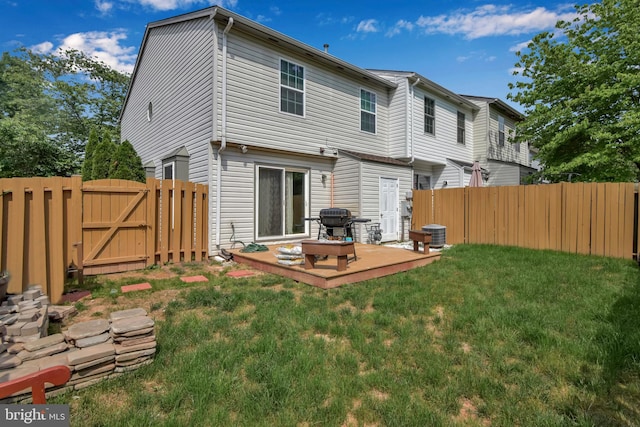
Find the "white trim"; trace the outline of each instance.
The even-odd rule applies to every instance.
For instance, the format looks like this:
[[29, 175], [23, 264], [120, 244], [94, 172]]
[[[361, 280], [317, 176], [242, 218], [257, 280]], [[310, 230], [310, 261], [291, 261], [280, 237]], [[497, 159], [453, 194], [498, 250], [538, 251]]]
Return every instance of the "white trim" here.
[[[360, 87], [358, 97], [357, 96], [358, 102], [358, 110], [360, 113], [359, 121], [360, 125], [359, 127], [360, 131], [370, 135], [377, 135], [378, 121], [378, 93], [363, 87]], [[373, 104], [375, 108], [375, 112], [373, 113], [369, 111], [362, 109], [362, 99], [363, 91], [371, 94], [375, 97], [375, 101]], [[374, 132], [367, 131], [362, 129], [362, 112], [365, 112], [374, 116]]]
[[[309, 217], [310, 201], [310, 180], [311, 170], [307, 168], [281, 166], [270, 164], [260, 164], [256, 163], [254, 166], [254, 186], [255, 190], [254, 203], [254, 241], [267, 241], [271, 240], [307, 237], [310, 235], [310, 225], [308, 221], [304, 221], [304, 230], [302, 233], [286, 234], [286, 212], [284, 212], [286, 205], [286, 196], [285, 192], [286, 186], [286, 172], [294, 172], [304, 174], [305, 197], [304, 202], [304, 217]], [[282, 179], [281, 183], [283, 194], [281, 202], [281, 206], [283, 210], [282, 221], [282, 225], [283, 235], [259, 236], [259, 227], [258, 216], [260, 212], [259, 205], [260, 188], [259, 184], [260, 172], [261, 168], [274, 170], [278, 170], [282, 172]]]
[[[307, 98], [306, 100], [307, 88], [307, 77], [308, 66], [300, 62], [288, 59], [285, 57], [279, 57], [278, 62], [278, 112], [291, 116], [301, 118], [305, 118], [306, 116]], [[303, 71], [303, 89], [301, 90], [282, 84], [282, 61], [285, 61], [289, 63], [297, 66], [302, 67]], [[298, 92], [302, 92], [303, 104], [303, 108], [302, 115], [297, 114], [282, 110], [282, 102], [281, 91], [283, 87]]]

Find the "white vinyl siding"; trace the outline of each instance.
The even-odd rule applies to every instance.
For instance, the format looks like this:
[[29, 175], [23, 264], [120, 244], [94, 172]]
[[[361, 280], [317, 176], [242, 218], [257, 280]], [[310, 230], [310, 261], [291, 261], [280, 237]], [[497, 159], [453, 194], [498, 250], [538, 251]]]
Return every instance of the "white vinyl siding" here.
[[212, 137], [212, 86], [213, 53], [217, 45], [212, 36], [212, 21], [206, 17], [150, 29], [144, 48], [144, 53], [139, 60], [135, 77], [135, 84], [131, 87], [127, 104], [121, 119], [121, 139], [130, 141], [145, 164], [151, 161], [156, 165], [156, 178], [162, 178], [161, 160], [179, 147], [185, 147], [191, 156], [188, 175], [190, 181], [208, 184], [209, 142]]
[[[228, 140], [249, 146], [264, 147], [305, 154], [318, 154], [321, 147], [341, 148], [378, 155], [387, 150], [388, 123], [387, 119], [388, 103], [387, 89], [376, 86], [366, 89], [377, 92], [377, 134], [371, 134], [360, 131], [359, 105], [362, 82], [312, 60], [298, 57], [275, 46], [259, 42], [240, 32], [230, 31], [229, 36], [227, 134]], [[305, 84], [305, 117], [281, 113], [277, 94], [280, 90], [280, 59], [284, 57], [304, 68]]]
[[504, 117], [498, 115], [498, 144], [500, 147], [504, 147], [505, 143], [505, 122]]

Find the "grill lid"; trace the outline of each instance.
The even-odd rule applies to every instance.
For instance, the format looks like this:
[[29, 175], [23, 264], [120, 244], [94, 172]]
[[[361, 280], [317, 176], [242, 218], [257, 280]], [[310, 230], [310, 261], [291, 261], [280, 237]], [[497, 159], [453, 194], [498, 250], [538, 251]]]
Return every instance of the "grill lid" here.
[[326, 209], [321, 209], [319, 214], [322, 224], [326, 226], [343, 226], [348, 223], [351, 219], [351, 213], [348, 209], [340, 208], [324, 208]]

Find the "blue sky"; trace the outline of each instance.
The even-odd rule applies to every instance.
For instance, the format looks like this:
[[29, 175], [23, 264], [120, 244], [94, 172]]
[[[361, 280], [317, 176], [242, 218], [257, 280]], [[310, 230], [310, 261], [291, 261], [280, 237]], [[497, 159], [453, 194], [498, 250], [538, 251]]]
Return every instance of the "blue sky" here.
[[456, 93], [500, 98], [522, 111], [520, 107], [507, 100], [508, 83], [515, 81], [512, 71], [517, 60], [515, 52], [527, 44], [536, 33], [553, 30], [555, 22], [560, 19], [569, 20], [574, 17], [574, 4], [540, 0], [520, 2], [496, 0], [384, 1], [284, 1], [223, 0], [216, 2], [197, 0], [0, 0], [0, 42], [3, 51], [11, 51], [21, 45], [42, 52], [54, 52], [61, 48], [74, 48], [85, 52], [122, 71], [128, 72], [132, 70], [147, 23], [217, 4], [319, 49], [327, 42], [332, 55], [363, 68], [388, 69], [417, 72]]

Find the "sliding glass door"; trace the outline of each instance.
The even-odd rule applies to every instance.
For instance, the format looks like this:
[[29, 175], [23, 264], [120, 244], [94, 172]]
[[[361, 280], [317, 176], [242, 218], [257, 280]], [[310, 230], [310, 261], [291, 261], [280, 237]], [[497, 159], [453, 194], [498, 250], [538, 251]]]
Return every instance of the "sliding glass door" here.
[[304, 218], [308, 217], [309, 179], [309, 170], [261, 166], [257, 166], [256, 211], [256, 226], [258, 238], [284, 237], [308, 234], [308, 225]]

